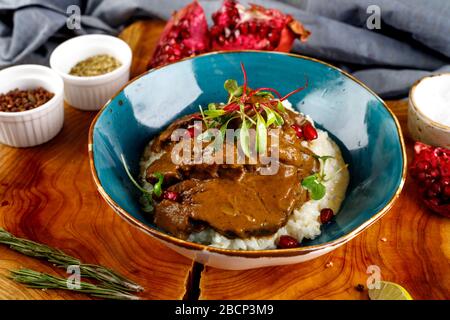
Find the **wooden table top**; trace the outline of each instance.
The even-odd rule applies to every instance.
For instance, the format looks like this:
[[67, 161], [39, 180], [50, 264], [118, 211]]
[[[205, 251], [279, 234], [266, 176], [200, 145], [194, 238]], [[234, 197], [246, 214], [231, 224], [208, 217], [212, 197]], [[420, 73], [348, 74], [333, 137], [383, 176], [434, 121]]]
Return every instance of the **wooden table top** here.
[[[22, 149], [0, 146], [0, 226], [15, 234], [62, 249], [86, 262], [100, 264], [113, 268], [144, 286], [146, 290], [141, 297], [148, 299], [368, 299], [367, 293], [357, 291], [354, 286], [366, 283], [368, 266], [375, 265], [380, 268], [382, 279], [398, 283], [405, 287], [415, 299], [450, 299], [450, 220], [432, 214], [419, 202], [415, 183], [408, 177], [402, 194], [390, 212], [367, 230], [345, 245], [326, 255], [302, 264], [257, 269], [245, 271], [227, 271], [207, 267], [203, 269], [193, 262], [177, 254], [130, 225], [117, 216], [100, 197], [92, 180], [88, 160], [87, 145], [88, 127], [96, 113], [79, 111], [67, 106], [63, 131], [54, 139], [38, 147]], [[18, 254], [0, 245], [0, 299], [87, 299], [84, 295], [58, 290], [32, 290], [7, 279], [8, 270], [25, 267], [47, 272], [65, 273], [47, 264]], [[145, 71], [147, 62], [164, 24], [157, 21], [139, 21], [122, 31], [120, 37], [129, 43], [134, 53], [131, 75], [135, 76]], [[408, 157], [412, 158], [412, 142], [407, 135], [406, 122], [406, 101], [388, 101], [389, 106], [399, 118], [406, 140]]]

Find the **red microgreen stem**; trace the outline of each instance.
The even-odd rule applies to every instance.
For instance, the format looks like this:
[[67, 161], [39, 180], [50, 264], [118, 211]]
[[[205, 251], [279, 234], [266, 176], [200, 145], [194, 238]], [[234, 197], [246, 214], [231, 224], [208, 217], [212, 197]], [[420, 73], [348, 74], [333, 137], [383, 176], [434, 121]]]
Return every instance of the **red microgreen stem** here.
[[239, 110], [239, 105], [235, 103], [231, 103], [227, 105], [222, 109], [226, 112], [229, 113], [234, 112]]
[[297, 89], [289, 93], [280, 99], [280, 101], [282, 101], [286, 100], [286, 99], [294, 94], [295, 94], [307, 88], [308, 86], [308, 79], [309, 78], [305, 77], [305, 84], [304, 86]]
[[247, 90], [247, 74], [243, 63], [241, 61], [241, 67], [243, 74], [244, 79], [243, 88], [242, 96], [241, 101], [245, 101], [244, 100], [246, 96]]

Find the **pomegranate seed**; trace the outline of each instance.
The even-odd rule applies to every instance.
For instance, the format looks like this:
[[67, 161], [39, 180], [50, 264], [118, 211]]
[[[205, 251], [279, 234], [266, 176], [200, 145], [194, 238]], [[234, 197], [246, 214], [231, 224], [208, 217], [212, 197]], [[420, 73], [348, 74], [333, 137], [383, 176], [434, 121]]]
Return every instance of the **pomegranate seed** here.
[[182, 30], [179, 35], [180, 39], [188, 39], [190, 38], [190, 34], [188, 30]]
[[430, 200], [429, 200], [433, 206], [440, 206], [440, 202], [439, 199], [435, 198], [434, 198]]
[[189, 127], [187, 130], [190, 137], [193, 138], [195, 134], [195, 128], [193, 127]]
[[258, 28], [258, 26], [256, 22], [255, 21], [251, 21], [249, 24], [249, 28], [251, 33], [256, 33]]
[[173, 51], [173, 55], [177, 56], [177, 57], [181, 56], [182, 52], [183, 51], [181, 51], [179, 46], [174, 47], [176, 46], [174, 46]]
[[298, 241], [294, 238], [290, 236], [284, 235], [279, 238], [279, 239], [277, 247], [280, 249], [285, 249], [294, 248], [298, 247]]
[[429, 188], [433, 183], [434, 181], [432, 178], [428, 177], [425, 181], [424, 183], [425, 187]]
[[262, 25], [260, 28], [259, 33], [261, 37], [266, 37], [270, 30], [268, 26], [266, 25]]
[[317, 131], [316, 130], [312, 125], [312, 124], [308, 122], [304, 124], [302, 128], [303, 134], [306, 140], [310, 141], [313, 140], [317, 139], [318, 135]]
[[417, 176], [417, 179], [420, 181], [426, 181], [424, 180], [428, 179], [429, 175], [424, 172], [420, 172]]
[[443, 196], [449, 198], [450, 198], [450, 185], [447, 185], [443, 190]]
[[328, 208], [325, 208], [321, 210], [320, 215], [320, 220], [322, 224], [326, 224], [326, 223], [330, 222], [334, 215], [334, 213], [332, 209]]
[[426, 178], [425, 180], [421, 181], [419, 181], [419, 185], [424, 188], [430, 188], [434, 181], [432, 180], [434, 179]]
[[431, 185], [431, 189], [434, 193], [439, 194], [440, 194], [442, 189], [440, 183], [436, 182]]
[[210, 31], [210, 32], [212, 36], [216, 36], [220, 34], [221, 34], [222, 30], [221, 28], [215, 25], [215, 26], [212, 27]]
[[450, 177], [444, 177], [441, 179], [441, 183], [442, 187], [449, 186], [450, 184]]
[[241, 33], [241, 34], [245, 35], [248, 34], [249, 28], [249, 26], [247, 22], [243, 23], [242, 23], [239, 28]]
[[218, 23], [220, 14], [219, 12], [216, 12], [212, 14], [212, 20], [215, 22], [213, 23]]
[[432, 169], [430, 172], [430, 176], [433, 178], [437, 178], [441, 175], [440, 174], [439, 170], [435, 169]]
[[178, 202], [179, 198], [179, 193], [172, 191], [165, 190], [162, 195], [163, 199], [169, 200], [171, 201]]
[[301, 139], [303, 138], [303, 133], [302, 129], [299, 125], [295, 124], [290, 127], [295, 131], [298, 138]]
[[235, 1], [224, 1], [224, 5], [227, 9], [232, 8], [234, 8], [235, 4]]
[[425, 160], [421, 160], [423, 161], [419, 161], [416, 166], [417, 170], [421, 172], [425, 172], [429, 170], [431, 166], [429, 162]]
[[278, 44], [279, 40], [280, 34], [275, 31], [273, 31], [268, 35], [268, 39], [273, 46], [276, 46]]
[[432, 199], [437, 197], [438, 194], [432, 190], [430, 189], [426, 191], [426, 196], [428, 199]]

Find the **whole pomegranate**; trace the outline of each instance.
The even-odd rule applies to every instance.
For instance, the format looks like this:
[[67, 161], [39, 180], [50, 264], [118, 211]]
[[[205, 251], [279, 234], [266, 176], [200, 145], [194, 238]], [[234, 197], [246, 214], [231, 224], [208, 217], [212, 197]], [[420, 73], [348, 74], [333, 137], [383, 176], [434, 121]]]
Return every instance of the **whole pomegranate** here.
[[421, 195], [426, 205], [435, 212], [450, 218], [450, 150], [445, 148], [430, 146], [417, 141], [414, 148], [415, 153], [414, 160], [410, 167], [410, 173], [418, 182]]
[[305, 29], [301, 23], [293, 19], [291, 15], [286, 15], [275, 9], [267, 9], [261, 6], [252, 4], [248, 9], [234, 0], [225, 0], [221, 8], [211, 16], [215, 25], [211, 26], [212, 50], [234, 50], [243, 49], [266, 50], [289, 52], [295, 39], [299, 38], [304, 42], [310, 34], [309, 31]]
[[203, 9], [196, 0], [174, 14], [166, 24], [148, 67], [152, 68], [177, 61], [183, 58], [199, 54], [210, 50], [210, 41], [208, 27], [205, 14]]

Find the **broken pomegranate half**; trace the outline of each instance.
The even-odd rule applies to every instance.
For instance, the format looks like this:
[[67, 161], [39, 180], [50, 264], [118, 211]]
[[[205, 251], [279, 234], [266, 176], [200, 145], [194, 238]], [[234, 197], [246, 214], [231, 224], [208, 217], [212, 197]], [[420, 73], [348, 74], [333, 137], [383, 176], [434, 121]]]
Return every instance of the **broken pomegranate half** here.
[[450, 149], [430, 146], [417, 141], [414, 147], [414, 159], [410, 167], [410, 174], [418, 181], [420, 193], [425, 204], [433, 211], [446, 217], [450, 217]]
[[209, 51], [210, 47], [210, 41], [208, 27], [205, 14], [203, 9], [196, 0], [174, 14], [167, 23], [163, 31], [152, 58], [149, 64], [149, 68], [152, 68], [174, 62], [186, 57], [188, 57]]
[[165, 26], [148, 68], [152, 68], [174, 62], [184, 58], [211, 51], [224, 50], [267, 50], [289, 52], [292, 48], [295, 39], [306, 40], [310, 34], [301, 23], [295, 20], [289, 15], [284, 14], [276, 9], [267, 9], [261, 6], [252, 4], [248, 9], [234, 0], [224, 0], [222, 7], [212, 15], [214, 23], [209, 32], [204, 10], [196, 0], [174, 14]]
[[237, 50], [241, 49], [268, 50], [289, 52], [296, 38], [305, 41], [310, 34], [301, 23], [293, 19], [291, 15], [286, 15], [275, 9], [267, 9], [261, 6], [253, 4], [247, 8], [240, 4], [234, 0], [225, 0], [221, 8], [216, 12], [212, 16], [214, 24], [211, 29], [212, 46], [213, 50]]

